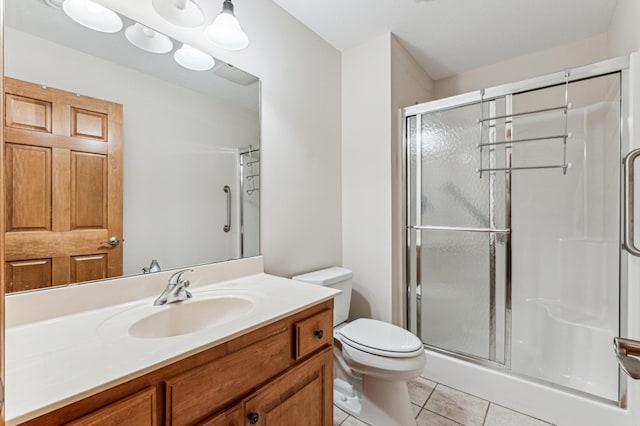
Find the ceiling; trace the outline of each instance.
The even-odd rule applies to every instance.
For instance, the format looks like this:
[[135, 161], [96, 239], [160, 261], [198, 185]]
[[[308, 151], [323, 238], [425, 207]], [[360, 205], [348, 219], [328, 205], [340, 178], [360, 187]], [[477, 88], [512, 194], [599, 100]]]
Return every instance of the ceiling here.
[[280, 6], [340, 51], [347, 50], [386, 32], [392, 32], [430, 76], [436, 80], [489, 64], [543, 50], [607, 32], [616, 5], [618, 0], [324, 0], [320, 1], [274, 0]]

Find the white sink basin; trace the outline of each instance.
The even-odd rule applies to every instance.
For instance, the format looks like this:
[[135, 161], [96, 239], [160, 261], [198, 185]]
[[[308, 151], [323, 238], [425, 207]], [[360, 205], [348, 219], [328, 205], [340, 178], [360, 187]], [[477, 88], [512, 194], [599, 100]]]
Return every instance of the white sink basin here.
[[148, 315], [133, 323], [129, 329], [129, 333], [132, 337], [141, 338], [163, 338], [187, 334], [229, 322], [251, 311], [254, 306], [254, 302], [246, 298], [234, 296], [221, 296], [200, 300], [190, 300], [186, 302], [180, 302], [158, 307], [159, 311]]

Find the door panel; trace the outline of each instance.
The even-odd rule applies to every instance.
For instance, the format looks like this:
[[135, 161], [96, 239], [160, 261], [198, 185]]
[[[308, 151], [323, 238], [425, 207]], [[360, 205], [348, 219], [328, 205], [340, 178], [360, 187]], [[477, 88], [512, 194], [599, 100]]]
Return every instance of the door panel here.
[[5, 199], [7, 203], [6, 226], [6, 262], [36, 262], [42, 259], [50, 259], [49, 275], [39, 274], [43, 279], [39, 286], [35, 282], [37, 274], [33, 273], [28, 284], [23, 285], [14, 279], [13, 291], [26, 286], [33, 288], [118, 276], [122, 274], [122, 245], [112, 247], [105, 243], [112, 235], [122, 240], [122, 108], [121, 105], [5, 77], [5, 144], [7, 189]]
[[11, 232], [35, 230], [51, 230], [51, 150], [47, 148], [12, 144], [7, 143], [5, 151], [6, 163], [6, 209], [7, 215], [6, 228], [7, 232]]
[[52, 282], [52, 259], [39, 259], [35, 260], [6, 262], [6, 272], [7, 292], [22, 291], [51, 286]]
[[108, 203], [107, 196], [107, 156], [98, 154], [71, 152], [71, 159], [71, 229], [106, 228], [107, 208]]
[[51, 133], [52, 129], [52, 106], [51, 102], [38, 99], [29, 98], [15, 95], [7, 94], [6, 101], [6, 127], [23, 128], [29, 130]]
[[71, 257], [71, 268], [70, 273], [72, 282], [78, 282], [102, 279], [107, 278], [107, 267], [108, 255], [104, 253], [100, 254], [85, 256], [75, 256]]
[[107, 132], [108, 116], [102, 113], [79, 109], [75, 108], [71, 108], [71, 116], [72, 130], [71, 135], [74, 136], [94, 138], [103, 141], [107, 141]]

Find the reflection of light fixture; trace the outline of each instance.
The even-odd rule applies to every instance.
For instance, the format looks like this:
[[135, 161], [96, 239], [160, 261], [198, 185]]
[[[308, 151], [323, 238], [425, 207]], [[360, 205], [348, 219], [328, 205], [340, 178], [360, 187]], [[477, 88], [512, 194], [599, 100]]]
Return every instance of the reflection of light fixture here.
[[248, 37], [241, 28], [239, 23], [234, 14], [234, 7], [230, 0], [224, 0], [223, 9], [211, 25], [206, 28], [205, 33], [206, 38], [219, 47], [229, 50], [240, 50], [246, 48], [249, 43]]
[[181, 48], [174, 53], [174, 58], [178, 64], [188, 69], [198, 71], [206, 71], [214, 67], [215, 63], [214, 59], [210, 56], [197, 49], [194, 48], [184, 43]]
[[63, 0], [44, 0], [45, 3], [51, 7], [55, 8], [56, 9], [62, 9], [62, 6]]
[[204, 23], [205, 16], [200, 7], [193, 0], [152, 0], [152, 5], [155, 11], [162, 17], [173, 24], [185, 27], [197, 27]]
[[138, 23], [136, 23], [125, 30], [125, 37], [135, 46], [143, 50], [153, 53], [158, 53], [160, 54], [170, 52], [173, 48], [173, 42], [166, 36]]
[[93, 30], [110, 33], [121, 31], [123, 24], [119, 16], [114, 12], [90, 0], [64, 0], [62, 4], [63, 10], [71, 19], [80, 24]]

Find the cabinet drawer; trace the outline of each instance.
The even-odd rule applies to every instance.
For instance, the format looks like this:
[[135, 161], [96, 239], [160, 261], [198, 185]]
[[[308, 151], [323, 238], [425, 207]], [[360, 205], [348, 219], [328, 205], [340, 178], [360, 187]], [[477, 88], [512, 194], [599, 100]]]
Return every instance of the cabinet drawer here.
[[190, 370], [165, 381], [166, 385], [166, 423], [170, 425], [185, 425], [201, 421], [246, 393], [284, 370], [290, 365], [291, 341], [289, 330], [283, 327], [272, 335], [230, 354]]
[[124, 426], [128, 425], [133, 426], [141, 426], [145, 425], [154, 426], [157, 424], [156, 417], [156, 388], [149, 388], [131, 396], [112, 403], [94, 412], [67, 424], [69, 426]]
[[333, 317], [331, 309], [326, 309], [312, 316], [300, 321], [294, 323], [294, 359], [299, 359], [313, 352], [323, 346], [332, 342], [333, 338]]

